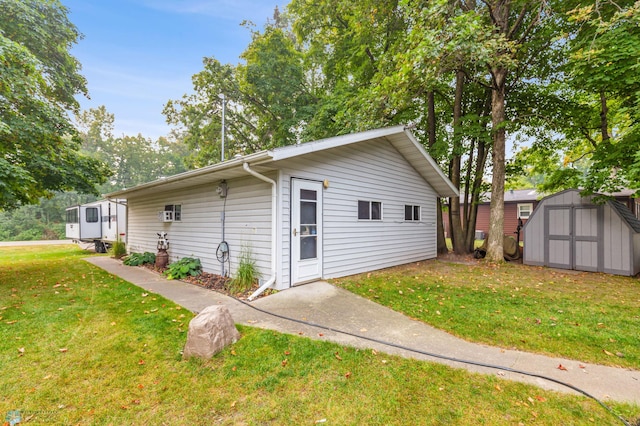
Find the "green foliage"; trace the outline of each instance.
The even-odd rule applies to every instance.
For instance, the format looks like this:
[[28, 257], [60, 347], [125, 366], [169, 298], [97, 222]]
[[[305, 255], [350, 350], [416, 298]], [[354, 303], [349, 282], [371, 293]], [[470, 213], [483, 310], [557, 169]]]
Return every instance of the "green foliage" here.
[[222, 100], [218, 95], [225, 94], [225, 117], [227, 124], [225, 135], [225, 158], [298, 142], [314, 117], [320, 101], [312, 71], [305, 64], [305, 53], [297, 43], [282, 15], [276, 12], [273, 24], [269, 24], [263, 32], [252, 32], [252, 41], [242, 55], [244, 63], [237, 66], [222, 64], [213, 57], [204, 58], [202, 71], [193, 76], [194, 93], [168, 102], [163, 110], [168, 122], [186, 130], [184, 142], [190, 147], [188, 162], [191, 167], [203, 166], [219, 161], [221, 157], [221, 144]]
[[76, 94], [86, 94], [85, 79], [79, 74], [80, 64], [68, 51], [80, 36], [76, 28], [67, 18], [67, 10], [59, 1], [31, 0], [20, 1], [10, 0], [0, 0], [0, 27], [2, 31], [0, 35], [0, 209], [11, 209], [20, 205], [37, 203], [42, 196], [50, 196], [57, 190], [76, 190], [87, 193], [98, 193], [96, 185], [105, 181], [108, 171], [102, 163], [79, 153], [80, 144], [67, 112], [77, 110]]
[[228, 282], [228, 290], [233, 293], [240, 293], [248, 291], [257, 282], [261, 275], [257, 269], [255, 260], [253, 256], [251, 248], [248, 246], [243, 246], [239, 258], [239, 263], [237, 268], [235, 277]]
[[196, 258], [185, 257], [179, 260], [168, 265], [167, 269], [164, 271], [164, 275], [169, 279], [183, 279], [189, 276], [196, 276], [200, 274], [202, 269], [200, 259]]
[[154, 264], [156, 259], [155, 254], [150, 252], [146, 252], [144, 253], [132, 253], [124, 258], [123, 263], [128, 266], [139, 266], [145, 264]]
[[186, 171], [183, 159], [187, 154], [185, 145], [176, 138], [169, 138], [163, 137], [154, 142], [140, 134], [133, 136], [113, 137], [113, 131], [115, 118], [113, 114], [109, 113], [103, 105], [98, 108], [84, 111], [75, 116], [81, 130], [80, 134], [83, 152], [109, 165], [112, 174], [108, 182], [100, 188], [102, 193], [108, 193], [113, 191], [158, 179], [162, 176], [167, 176]]
[[117, 241], [113, 243], [109, 251], [110, 251], [111, 256], [117, 259], [119, 259], [126, 255], [126, 244], [122, 241], [118, 239]]

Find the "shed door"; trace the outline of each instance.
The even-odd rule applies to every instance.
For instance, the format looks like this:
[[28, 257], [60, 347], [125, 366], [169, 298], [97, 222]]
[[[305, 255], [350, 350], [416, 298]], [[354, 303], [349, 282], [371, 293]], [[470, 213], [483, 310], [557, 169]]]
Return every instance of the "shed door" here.
[[574, 207], [574, 269], [579, 270], [596, 272], [603, 269], [599, 265], [599, 260], [604, 257], [599, 253], [599, 248], [604, 246], [599, 241], [598, 236], [602, 234], [599, 230], [599, 226], [604, 221], [598, 217], [603, 208], [597, 206]]
[[602, 222], [602, 208], [598, 206], [546, 206], [545, 211], [545, 265], [551, 267], [589, 271], [597, 271], [602, 270], [601, 260], [603, 256], [601, 252], [603, 245], [599, 236], [604, 232], [600, 229]]
[[571, 207], [561, 207], [549, 206], [545, 208], [545, 265], [551, 267], [566, 269], [572, 269], [572, 247], [571, 238], [572, 234], [571, 227]]
[[321, 278], [322, 266], [322, 182], [293, 179], [292, 184], [291, 240], [292, 276], [292, 284], [297, 284]]

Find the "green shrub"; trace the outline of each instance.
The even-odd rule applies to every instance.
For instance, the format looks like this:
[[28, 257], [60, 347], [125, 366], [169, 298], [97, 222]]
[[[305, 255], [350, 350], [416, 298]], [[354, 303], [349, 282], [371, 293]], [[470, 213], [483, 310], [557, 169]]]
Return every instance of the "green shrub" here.
[[166, 275], [167, 279], [183, 279], [189, 276], [195, 276], [199, 275], [202, 269], [200, 259], [196, 258], [192, 258], [186, 257], [168, 265], [167, 269], [164, 271], [164, 275]]
[[143, 253], [145, 254], [136, 253], [132, 253], [123, 260], [123, 264], [130, 266], [139, 266], [145, 264], [155, 264], [155, 254], [148, 252]]
[[238, 268], [236, 272], [236, 276], [228, 283], [227, 288], [231, 293], [242, 293], [248, 291], [257, 281], [261, 275], [257, 269], [255, 260], [253, 257], [251, 248], [247, 246], [243, 246], [240, 255]]
[[126, 244], [120, 240], [114, 242], [109, 251], [113, 258], [119, 259], [126, 255]]

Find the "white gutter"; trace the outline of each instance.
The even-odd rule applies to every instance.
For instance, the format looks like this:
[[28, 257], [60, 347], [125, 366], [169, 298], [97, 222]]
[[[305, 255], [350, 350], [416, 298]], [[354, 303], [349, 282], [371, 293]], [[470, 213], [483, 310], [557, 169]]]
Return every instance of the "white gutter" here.
[[271, 235], [272, 239], [271, 243], [271, 278], [268, 280], [248, 298], [249, 302], [259, 295], [276, 282], [276, 267], [277, 237], [277, 185], [275, 181], [251, 169], [249, 163], [245, 162], [243, 164], [243, 169], [253, 176], [272, 185], [272, 204], [271, 208], [272, 222], [272, 230]]

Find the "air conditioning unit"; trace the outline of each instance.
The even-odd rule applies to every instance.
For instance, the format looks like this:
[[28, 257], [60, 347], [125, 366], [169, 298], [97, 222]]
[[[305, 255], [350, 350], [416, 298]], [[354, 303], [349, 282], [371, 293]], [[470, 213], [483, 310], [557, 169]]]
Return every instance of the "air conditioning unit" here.
[[480, 230], [476, 230], [475, 233], [475, 240], [484, 240], [485, 238], [485, 234], [484, 232]]
[[174, 220], [174, 212], [172, 211], [159, 211], [158, 214], [158, 219], [163, 222], [173, 222]]

